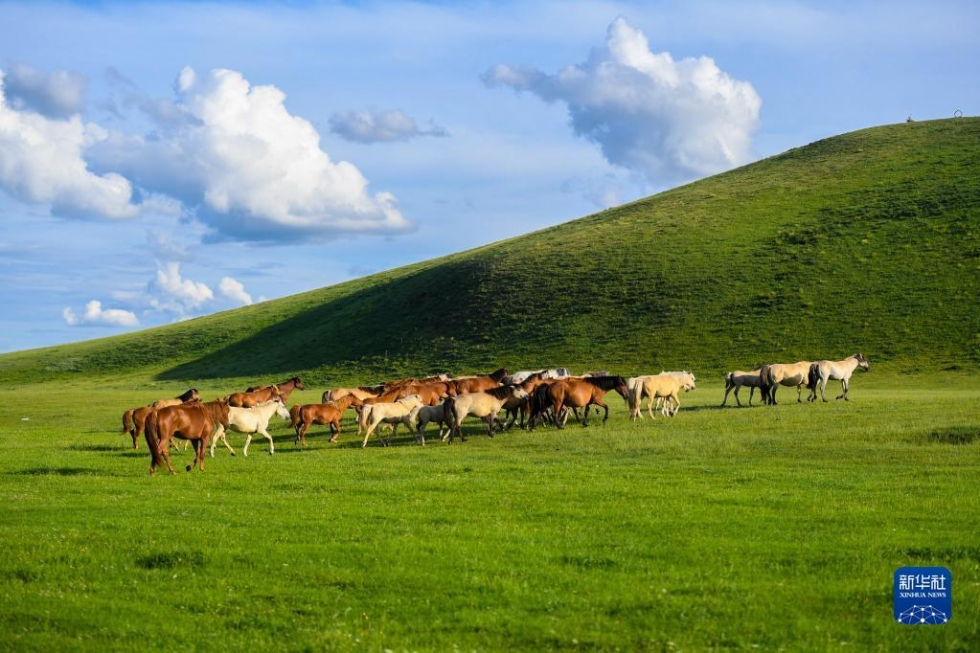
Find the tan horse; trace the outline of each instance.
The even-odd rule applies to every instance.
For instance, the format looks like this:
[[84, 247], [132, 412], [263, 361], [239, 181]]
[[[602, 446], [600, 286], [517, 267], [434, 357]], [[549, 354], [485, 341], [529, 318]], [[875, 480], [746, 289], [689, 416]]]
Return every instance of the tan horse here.
[[448, 439], [450, 443], [457, 434], [461, 440], [465, 441], [461, 431], [461, 424], [468, 415], [488, 419], [488, 436], [493, 437], [494, 423], [501, 424], [498, 415], [504, 404], [511, 398], [527, 398], [527, 393], [518, 386], [497, 386], [480, 392], [464, 393], [446, 399], [446, 410], [449, 426], [449, 431], [443, 439]]
[[[228, 428], [234, 431], [246, 434], [246, 439], [243, 449], [244, 456], [248, 457], [248, 449], [254, 434], [258, 433], [264, 436], [269, 442], [269, 455], [275, 454], [274, 443], [272, 437], [267, 430], [269, 422], [273, 414], [288, 420], [291, 416], [280, 399], [275, 399], [250, 408], [228, 407]], [[213, 459], [216, 442], [220, 439], [234, 457], [235, 452], [227, 440], [225, 427], [217, 423], [215, 433], [211, 436], [210, 455]]]
[[798, 403], [802, 403], [801, 395], [803, 386], [807, 385], [811, 361], [800, 361], [793, 364], [772, 364], [763, 366], [760, 371], [762, 382], [763, 395], [768, 397], [771, 404], [776, 405], [776, 392], [779, 386], [790, 387], [796, 387], [798, 395]]
[[870, 366], [866, 357], [859, 352], [840, 361], [821, 360], [814, 363], [810, 366], [808, 374], [808, 387], [810, 394], [808, 401], [816, 401], [818, 386], [822, 400], [827, 403], [824, 393], [824, 389], [829, 380], [840, 380], [842, 384], [842, 394], [835, 398], [848, 400], [849, 380], [855, 370], [859, 368], [866, 371], [870, 371]]
[[662, 416], [674, 416], [680, 408], [679, 395], [680, 390], [689, 391], [696, 389], [696, 378], [691, 372], [682, 372], [664, 372], [654, 375], [643, 375], [630, 378], [627, 383], [628, 387], [628, 401], [631, 419], [643, 418], [641, 404], [644, 397], [648, 399], [647, 410], [651, 419], [655, 419], [653, 412], [653, 405], [656, 400], [663, 399]]
[[316, 424], [321, 425], [328, 425], [332, 434], [329, 442], [336, 442], [341, 431], [341, 418], [344, 412], [350, 407], [358, 408], [364, 404], [353, 394], [348, 394], [334, 402], [325, 402], [318, 404], [308, 404], [293, 407], [290, 412], [293, 417], [291, 426], [296, 432], [296, 443], [302, 446], [306, 445], [305, 435], [309, 427]]
[[363, 406], [359, 422], [365, 430], [365, 435], [362, 448], [366, 447], [369, 437], [380, 424], [384, 423], [393, 425], [393, 431], [389, 439], [382, 438], [383, 446], [389, 446], [391, 439], [396, 435], [399, 424], [405, 424], [407, 428], [412, 429], [411, 414], [412, 409], [422, 405], [421, 397], [417, 395], [409, 395], [392, 402], [382, 402]]
[[348, 395], [352, 395], [361, 401], [371, 398], [375, 398], [383, 394], [384, 385], [378, 385], [374, 386], [362, 386], [354, 388], [339, 388], [323, 392], [321, 403], [335, 402]]
[[[195, 449], [195, 459], [203, 473], [205, 452], [209, 439], [219, 424], [227, 429], [229, 422], [229, 407], [225, 401], [215, 401], [166, 407], [152, 412], [148, 416], [144, 434], [151, 456], [150, 475], [155, 474], [155, 468], [164, 461], [172, 475], [176, 473], [170, 461], [169, 450], [170, 441], [175, 437], [192, 441]], [[190, 472], [193, 468], [193, 463], [185, 468]]]
[[[734, 395], [738, 406], [742, 406], [739, 399], [739, 391], [743, 386], [750, 387], [750, 391], [749, 406], [751, 406], [755, 390], [763, 387], [763, 382], [761, 376], [761, 367], [748, 372], [738, 370], [730, 372], [725, 375], [725, 395], [721, 407], [726, 406], [729, 393], [734, 389]], [[761, 390], [760, 393], [765, 398]]]

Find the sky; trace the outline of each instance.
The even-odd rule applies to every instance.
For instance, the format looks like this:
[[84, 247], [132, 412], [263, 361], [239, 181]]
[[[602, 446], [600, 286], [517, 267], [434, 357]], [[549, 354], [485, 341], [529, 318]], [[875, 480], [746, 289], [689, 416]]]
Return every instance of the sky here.
[[570, 2], [254, 2], [9, 2], [0, 0], [0, 303], [0, 353], [104, 337], [166, 324], [318, 288], [536, 231], [845, 132], [904, 121], [980, 115], [980, 2], [941, 0]]

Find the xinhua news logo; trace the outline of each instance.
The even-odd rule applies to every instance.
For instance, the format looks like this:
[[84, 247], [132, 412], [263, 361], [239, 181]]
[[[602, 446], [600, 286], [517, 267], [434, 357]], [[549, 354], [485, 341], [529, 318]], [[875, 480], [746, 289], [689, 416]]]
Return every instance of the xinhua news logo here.
[[952, 617], [952, 574], [946, 567], [901, 567], [894, 573], [894, 616], [897, 622], [907, 625], [941, 625], [947, 623]]

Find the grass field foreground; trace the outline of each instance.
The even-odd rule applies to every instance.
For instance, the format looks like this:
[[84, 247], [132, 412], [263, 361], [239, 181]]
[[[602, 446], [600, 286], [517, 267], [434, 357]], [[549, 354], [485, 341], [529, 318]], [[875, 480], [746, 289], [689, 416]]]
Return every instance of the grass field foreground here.
[[[622, 401], [614, 396], [608, 425], [508, 432], [489, 440], [476, 422], [467, 426], [468, 441], [451, 447], [432, 440], [424, 449], [402, 434], [392, 447], [361, 450], [349, 419], [339, 444], [330, 445], [321, 428], [311, 432], [307, 450], [298, 451], [284, 422], [275, 422], [276, 456], [268, 456], [264, 441], [254, 441], [249, 459], [219, 451], [205, 472], [149, 477], [145, 443], [134, 453], [119, 426], [121, 411], [139, 397], [130, 388], [65, 383], [9, 388], [0, 415], [0, 541], [5, 551], [0, 561], [0, 647], [10, 650], [216, 650], [270, 648], [281, 650], [701, 650], [715, 648], [778, 650], [978, 650], [980, 637], [980, 384], [969, 374], [891, 378], [870, 373], [855, 378], [851, 401], [799, 406], [784, 390], [779, 407], [720, 408], [721, 384], [703, 379], [675, 418], [629, 424]], [[953, 620], [942, 627], [904, 627], [892, 621], [892, 574], [902, 565], [947, 565], [954, 575]], [[316, 401], [318, 390], [295, 393], [296, 402]], [[192, 456], [184, 452], [174, 457], [180, 469]]]

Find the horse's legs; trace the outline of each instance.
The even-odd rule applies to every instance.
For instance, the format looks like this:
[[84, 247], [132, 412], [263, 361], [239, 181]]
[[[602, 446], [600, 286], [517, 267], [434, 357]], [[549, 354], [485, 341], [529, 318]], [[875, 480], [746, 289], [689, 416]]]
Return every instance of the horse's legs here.
[[340, 422], [340, 418], [338, 415], [330, 424], [330, 428], [332, 432], [331, 438], [329, 440], [330, 443], [334, 443], [337, 442], [341, 429]]
[[604, 408], [604, 413], [603, 424], [605, 424], [608, 420], [609, 409], [608, 405], [598, 400], [595, 404]]
[[839, 399], [843, 398], [846, 402], [849, 400], [847, 396], [848, 390], [848, 379], [841, 379], [842, 387], [842, 394], [836, 398]]
[[590, 403], [585, 406], [585, 412], [584, 416], [583, 427], [587, 427], [588, 425], [588, 419], [591, 407], [591, 403]]

